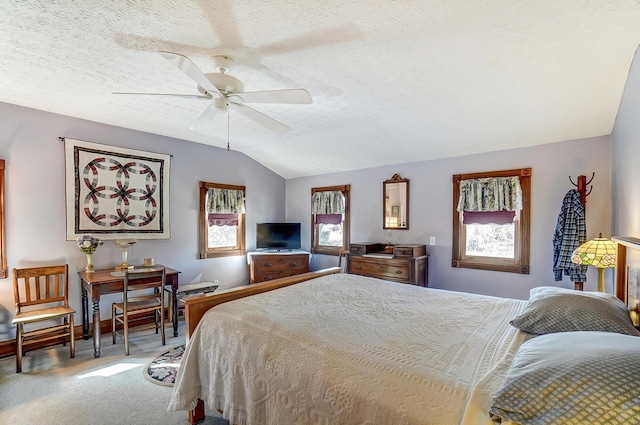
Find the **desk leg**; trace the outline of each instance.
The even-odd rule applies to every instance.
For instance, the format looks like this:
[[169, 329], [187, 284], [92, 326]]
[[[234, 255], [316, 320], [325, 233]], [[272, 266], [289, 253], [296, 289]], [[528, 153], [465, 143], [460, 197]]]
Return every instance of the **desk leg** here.
[[89, 329], [89, 322], [88, 299], [88, 293], [86, 289], [82, 288], [82, 298], [81, 302], [82, 310], [82, 321], [83, 339], [88, 340], [90, 336]]
[[98, 359], [101, 355], [100, 346], [101, 335], [100, 324], [100, 304], [99, 299], [92, 302], [93, 306], [93, 331], [94, 353], [94, 357]]
[[177, 288], [172, 288], [172, 316], [173, 332], [173, 336], [176, 337], [178, 336], [178, 305]]

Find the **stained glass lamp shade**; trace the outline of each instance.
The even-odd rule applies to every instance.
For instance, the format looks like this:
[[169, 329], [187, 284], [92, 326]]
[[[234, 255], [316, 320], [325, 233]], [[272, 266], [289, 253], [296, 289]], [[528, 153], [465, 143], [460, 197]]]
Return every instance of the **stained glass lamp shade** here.
[[592, 265], [596, 267], [598, 271], [598, 276], [597, 291], [604, 292], [604, 269], [607, 268], [615, 267], [616, 257], [616, 244], [607, 238], [603, 238], [600, 232], [599, 237], [588, 241], [578, 247], [572, 254], [572, 262], [577, 264], [586, 265]]

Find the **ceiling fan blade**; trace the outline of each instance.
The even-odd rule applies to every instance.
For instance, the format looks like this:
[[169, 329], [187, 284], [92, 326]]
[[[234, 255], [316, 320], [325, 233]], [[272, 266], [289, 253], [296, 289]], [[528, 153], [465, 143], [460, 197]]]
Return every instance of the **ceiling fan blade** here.
[[211, 96], [199, 95], [180, 94], [160, 93], [149, 93], [127, 92], [113, 92], [110, 94], [119, 95], [137, 95], [160, 96], [169, 96], [187, 98], [196, 98], [200, 99], [211, 100]]
[[229, 99], [236, 98], [240, 98], [241, 101], [245, 103], [269, 103], [292, 104], [312, 104], [312, 98], [306, 89], [285, 89], [283, 90], [277, 90], [261, 91], [238, 93], [228, 94]]
[[192, 130], [203, 130], [210, 125], [213, 121], [216, 115], [216, 109], [211, 105], [205, 109], [205, 110], [198, 118], [191, 127]]
[[211, 94], [216, 94], [221, 97], [223, 96], [218, 89], [207, 78], [191, 60], [185, 56], [180, 54], [170, 52], [160, 51], [159, 53], [167, 60], [183, 72], [193, 80], [201, 87]]
[[306, 32], [291, 38], [260, 46], [257, 50], [264, 55], [276, 55], [298, 51], [305, 49], [341, 44], [354, 40], [362, 40], [363, 34], [356, 24], [348, 24], [342, 24], [310, 32]]
[[229, 107], [244, 115], [246, 117], [262, 125], [268, 129], [274, 132], [279, 134], [283, 134], [290, 130], [290, 128], [284, 124], [254, 109], [242, 104], [230, 102]]

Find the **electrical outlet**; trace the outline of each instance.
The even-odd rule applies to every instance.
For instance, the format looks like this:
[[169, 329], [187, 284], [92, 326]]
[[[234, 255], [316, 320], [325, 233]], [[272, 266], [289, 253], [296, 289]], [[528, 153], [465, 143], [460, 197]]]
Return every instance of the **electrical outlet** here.
[[217, 279], [214, 279], [213, 282], [214, 285], [218, 285], [219, 283]]
[[436, 237], [432, 236], [430, 238], [430, 245], [435, 246], [436, 244]]

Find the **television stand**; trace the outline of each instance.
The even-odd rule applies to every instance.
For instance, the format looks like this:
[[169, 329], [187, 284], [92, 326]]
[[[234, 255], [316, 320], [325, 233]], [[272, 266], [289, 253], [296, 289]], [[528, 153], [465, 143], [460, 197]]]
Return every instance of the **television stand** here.
[[249, 254], [249, 266], [250, 284], [262, 282], [309, 272], [309, 253], [289, 250], [287, 251], [283, 250], [273, 252], [270, 250], [266, 252], [262, 251], [254, 251]]

